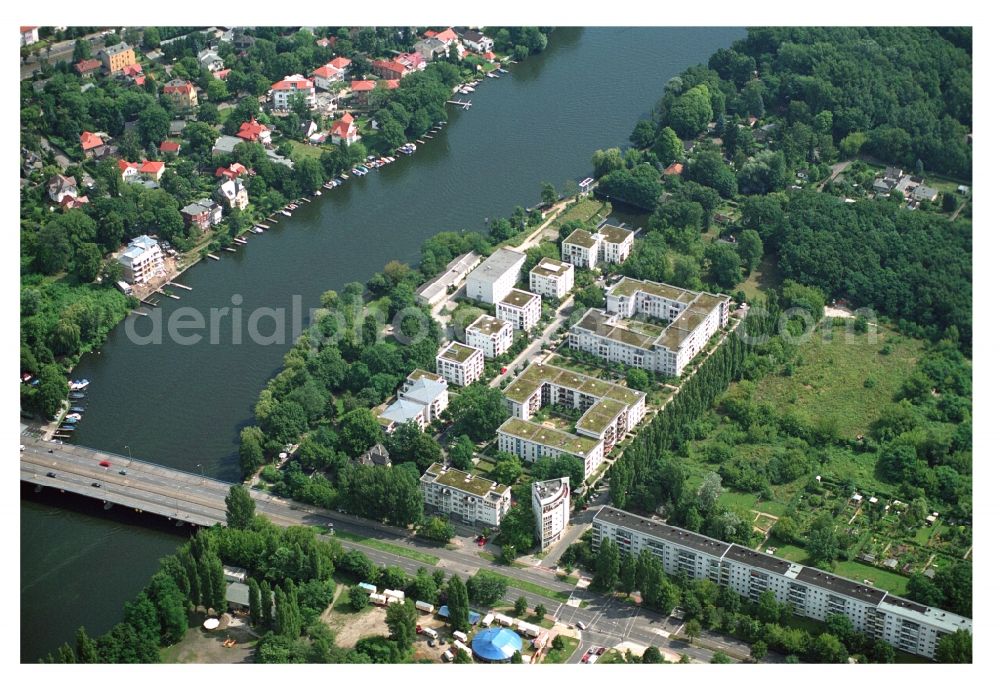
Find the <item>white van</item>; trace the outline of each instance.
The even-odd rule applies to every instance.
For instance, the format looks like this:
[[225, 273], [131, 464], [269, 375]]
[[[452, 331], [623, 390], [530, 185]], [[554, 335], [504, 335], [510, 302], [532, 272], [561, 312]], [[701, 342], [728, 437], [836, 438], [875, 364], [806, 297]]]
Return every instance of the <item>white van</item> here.
[[468, 642], [468, 635], [461, 631], [454, 631], [453, 636], [457, 639], [462, 642]]

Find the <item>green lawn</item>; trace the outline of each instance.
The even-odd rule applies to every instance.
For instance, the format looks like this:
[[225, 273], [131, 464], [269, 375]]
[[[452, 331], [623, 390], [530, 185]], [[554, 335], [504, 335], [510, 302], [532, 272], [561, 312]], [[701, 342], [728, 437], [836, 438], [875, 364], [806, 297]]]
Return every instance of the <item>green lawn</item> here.
[[548, 598], [560, 602], [564, 602], [569, 599], [569, 595], [562, 592], [557, 592], [534, 583], [511, 577], [504, 575], [497, 575], [505, 580], [508, 586], [523, 591]]
[[604, 213], [606, 204], [591, 197], [583, 199], [579, 202], [567, 209], [554, 223], [558, 226], [576, 220], [586, 223], [600, 213]]
[[777, 288], [779, 274], [775, 255], [767, 254], [762, 259], [756, 270], [754, 270], [746, 280], [735, 287], [734, 291], [743, 291], [749, 300], [757, 298], [763, 298], [765, 289]]
[[[867, 335], [858, 335], [849, 341], [845, 328], [834, 328], [828, 342], [818, 331], [798, 347], [797, 354], [803, 362], [795, 366], [792, 375], [773, 374], [761, 380], [756, 389], [755, 400], [773, 402], [780, 413], [792, 408], [802, 411], [813, 424], [822, 419], [836, 425], [840, 437], [853, 440], [857, 434], [866, 432], [869, 425], [891, 401], [898, 388], [913, 371], [921, 350], [920, 341], [904, 337], [880, 327], [876, 342], [869, 343]], [[893, 341], [890, 354], [880, 354], [889, 339]]]
[[906, 596], [907, 577], [857, 562], [841, 562], [837, 561], [834, 570], [836, 574], [858, 581], [871, 580], [877, 587], [885, 589], [890, 593], [901, 596]]
[[361, 544], [369, 547], [418, 561], [432, 566], [437, 564], [440, 559], [435, 556], [426, 554], [413, 549], [382, 541], [365, 537], [361, 537], [347, 532], [334, 532], [335, 537], [339, 539]]
[[576, 638], [563, 635], [564, 646], [562, 650], [550, 649], [543, 660], [543, 664], [559, 664], [566, 663], [575, 651], [579, 645], [580, 640]]
[[323, 147], [310, 145], [296, 141], [289, 141], [292, 148], [292, 152], [291, 156], [293, 159], [301, 157], [310, 157], [318, 159], [324, 151]]

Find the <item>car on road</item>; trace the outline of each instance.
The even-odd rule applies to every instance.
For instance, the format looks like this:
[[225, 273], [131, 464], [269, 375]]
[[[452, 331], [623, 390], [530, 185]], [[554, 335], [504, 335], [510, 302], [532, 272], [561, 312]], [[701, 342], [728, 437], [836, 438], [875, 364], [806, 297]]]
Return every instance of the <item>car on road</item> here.
[[57, 475], [53, 472], [50, 471], [46, 473], [46, 476], [50, 478], [55, 478], [56, 476]]
[[584, 654], [580, 661], [581, 664], [586, 664], [590, 662], [590, 658], [591, 656], [589, 652]]
[[90, 484], [94, 487], [99, 488], [101, 487], [101, 483], [97, 482], [92, 482], [92, 484]]
[[123, 469], [121, 469], [118, 473], [121, 475], [127, 475], [127, 470]]
[[581, 621], [576, 621], [576, 626], [582, 631], [587, 629], [587, 624]]
[[506, 374], [508, 370], [508, 368], [506, 367], [502, 367], [500, 371], [501, 374]]

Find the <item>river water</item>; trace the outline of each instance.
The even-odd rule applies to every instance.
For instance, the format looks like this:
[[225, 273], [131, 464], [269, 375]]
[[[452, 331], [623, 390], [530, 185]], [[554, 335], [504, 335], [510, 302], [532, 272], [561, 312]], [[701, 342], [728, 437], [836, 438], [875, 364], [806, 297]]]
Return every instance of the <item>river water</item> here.
[[[291, 321], [298, 301], [303, 312], [318, 305], [321, 292], [368, 278], [390, 260], [415, 261], [422, 240], [442, 230], [483, 231], [485, 219], [509, 214], [516, 205], [531, 206], [539, 201], [542, 181], [552, 182], [560, 191], [589, 173], [593, 150], [626, 143], [635, 121], [650, 112], [666, 80], [744, 35], [738, 28], [561, 28], [551, 35], [547, 52], [514, 66], [501, 79], [486, 79], [470, 97], [474, 104], [469, 111], [452, 110], [448, 126], [412, 156], [328, 192], [261, 235], [251, 235], [247, 246], [195, 266], [178, 278], [193, 291], [176, 290], [181, 300], [162, 299], [160, 313], [165, 326], [175, 309], [194, 306], [208, 321], [210, 310], [239, 305], [246, 317], [259, 306], [287, 312], [282, 344], [251, 344], [246, 324], [240, 330], [243, 343], [233, 343], [231, 314], [220, 318], [219, 344], [212, 344], [206, 329], [199, 343], [135, 344], [124, 324], [114, 330], [100, 352], [84, 357], [73, 376], [90, 379], [86, 418], [75, 435], [78, 443], [228, 480], [238, 479], [238, 430], [252, 421], [252, 410], [261, 388], [280, 368], [291, 339]], [[91, 504], [21, 491], [21, 658], [30, 663], [69, 639], [81, 624], [96, 636], [120, 619], [122, 604], [142, 588], [161, 557], [173, 550], [185, 535], [166, 525], [137, 520], [117, 510], [112, 519]], [[152, 331], [148, 318], [133, 327], [141, 335]], [[270, 334], [273, 324], [265, 318], [259, 331]]]

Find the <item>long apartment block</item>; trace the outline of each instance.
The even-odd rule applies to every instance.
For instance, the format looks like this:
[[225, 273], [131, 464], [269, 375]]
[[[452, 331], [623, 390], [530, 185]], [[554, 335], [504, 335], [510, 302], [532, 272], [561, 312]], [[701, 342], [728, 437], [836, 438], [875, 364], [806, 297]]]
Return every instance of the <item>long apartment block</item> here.
[[756, 601], [764, 591], [772, 591], [780, 603], [790, 603], [799, 615], [825, 621], [829, 614], [838, 613], [849, 617], [855, 629], [907, 652], [930, 658], [935, 658], [939, 639], [960, 630], [972, 631], [972, 620], [953, 613], [930, 607], [891, 595], [887, 591], [866, 585], [823, 571], [779, 558], [610, 507], [605, 505], [594, 518], [592, 544], [596, 550], [604, 538], [618, 545], [620, 551], [636, 557], [643, 551], [649, 551], [662, 561], [666, 574], [708, 579], [734, 590], [742, 596]]
[[599, 466], [604, 456], [603, 443], [598, 440], [537, 423], [512, 417], [508, 419], [497, 429], [498, 447], [500, 451], [512, 453], [524, 460], [532, 463], [543, 457], [559, 457], [565, 454], [573, 456], [581, 460], [584, 466], [585, 477], [589, 477]]
[[660, 283], [624, 278], [607, 290], [606, 312], [591, 308], [570, 328], [569, 346], [605, 360], [670, 376], [679, 376], [686, 366], [708, 342], [712, 335], [729, 321], [729, 298], [725, 295], [695, 292]]

